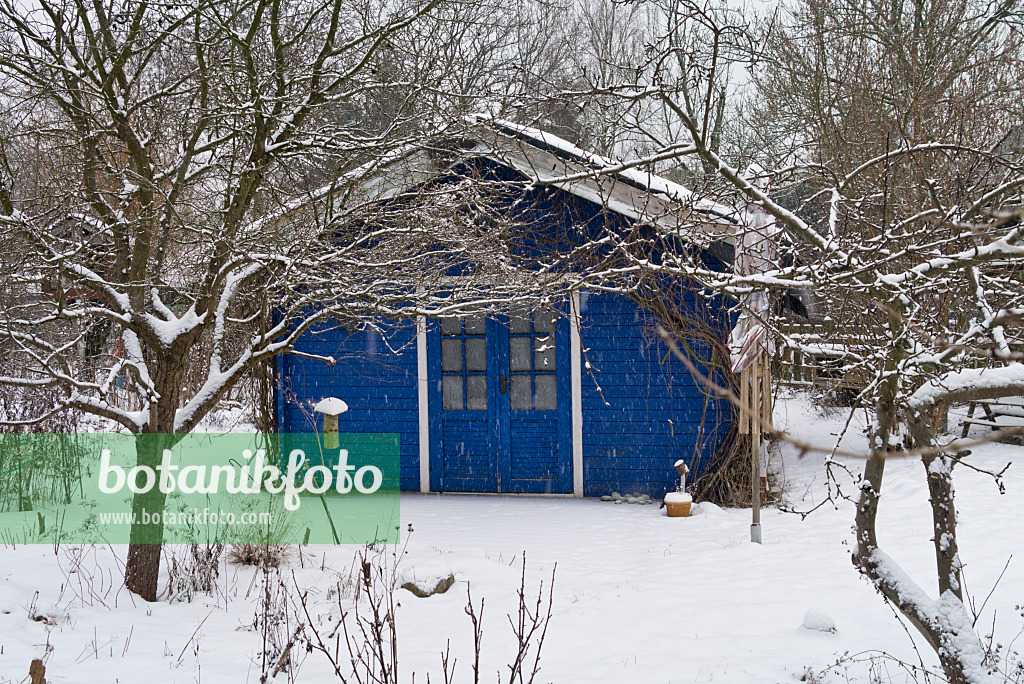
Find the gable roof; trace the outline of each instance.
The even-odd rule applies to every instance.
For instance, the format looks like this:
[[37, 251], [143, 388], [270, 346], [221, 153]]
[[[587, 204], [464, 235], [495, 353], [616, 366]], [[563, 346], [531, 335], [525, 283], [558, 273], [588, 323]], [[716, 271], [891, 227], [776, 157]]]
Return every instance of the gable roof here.
[[[663, 230], [693, 237], [695, 231], [713, 239], [731, 243], [738, 224], [735, 209], [701, 197], [679, 184], [637, 168], [640, 162], [616, 162], [586, 151], [552, 134], [506, 121], [477, 117], [470, 119], [467, 134], [450, 144], [462, 155], [487, 158], [516, 170], [534, 182], [559, 188], [633, 220], [654, 224]], [[363, 201], [386, 200], [446, 172], [438, 151], [419, 146], [400, 151], [377, 167], [360, 185], [356, 192]]]

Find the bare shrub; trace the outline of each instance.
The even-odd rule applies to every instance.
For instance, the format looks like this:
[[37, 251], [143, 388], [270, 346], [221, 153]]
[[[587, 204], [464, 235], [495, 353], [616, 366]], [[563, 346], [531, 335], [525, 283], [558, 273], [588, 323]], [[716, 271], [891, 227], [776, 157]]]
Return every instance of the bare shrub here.
[[227, 555], [229, 562], [239, 565], [255, 566], [264, 569], [280, 567], [290, 555], [292, 549], [288, 544], [241, 543], [239, 544], [232, 544], [229, 548]]
[[58, 566], [63, 576], [60, 593], [56, 603], [70, 609], [78, 607], [94, 608], [100, 606], [108, 610], [117, 607], [119, 598], [124, 587], [123, 580], [119, 573], [121, 560], [114, 554], [114, 568], [102, 559], [102, 555], [110, 551], [110, 547], [94, 545], [75, 545], [69, 544], [59, 545], [55, 543], [54, 548]]
[[180, 558], [174, 547], [165, 548], [168, 569], [167, 576], [167, 595], [170, 600], [191, 602], [197, 593], [211, 594], [215, 592], [220, 571], [220, 562], [226, 545], [220, 543], [188, 544], [185, 552]]
[[270, 513], [270, 522], [243, 526], [234, 526], [231, 531], [232, 542], [227, 553], [228, 561], [238, 565], [251, 565], [263, 568], [277, 568], [287, 560], [295, 547], [284, 542], [292, 537], [293, 526], [281, 500], [276, 498], [268, 502], [259, 502], [239, 503], [238, 513], [250, 514], [259, 513]]
[[[328, 595], [336, 601], [337, 615], [328, 615], [328, 625], [312, 618], [314, 613], [308, 590], [301, 590], [296, 586], [298, 604], [306, 619], [306, 630], [295, 630], [294, 639], [305, 641], [305, 649], [318, 652], [327, 658], [339, 680], [359, 684], [396, 684], [401, 681], [398, 654], [396, 607], [399, 576], [397, 568], [404, 551], [388, 551], [368, 545], [356, 558], [354, 577], [342, 577]], [[552, 614], [555, 568], [547, 587], [540, 583], [535, 600], [528, 597], [526, 587], [526, 557], [524, 552], [516, 615], [507, 615], [518, 648], [508, 667], [508, 683], [532, 684], [539, 673], [541, 653]], [[467, 584], [467, 604], [465, 610], [471, 621], [473, 642], [472, 683], [480, 684], [480, 656], [483, 640], [484, 599], [475, 606], [470, 588]], [[442, 682], [469, 681], [455, 678], [456, 664], [448, 649], [440, 655]], [[354, 591], [350, 607], [346, 608], [345, 596]]]
[[[687, 458], [691, 471], [700, 473], [691, 485], [691, 493], [701, 500], [732, 507], [749, 506], [752, 500], [751, 481], [750, 434], [739, 434], [739, 414], [689, 370], [695, 385], [704, 395], [699, 427], [692, 454]], [[732, 372], [729, 345], [730, 318], [721, 315], [719, 306], [702, 306], [687, 302], [688, 291], [678, 282], [652, 276], [641, 281], [630, 297], [654, 315], [684, 353], [697, 364], [700, 372], [731, 391], [736, 396], [740, 396], [740, 375]], [[762, 483], [761, 502], [767, 505], [777, 504], [782, 498], [781, 482], [769, 471], [767, 481]], [[662, 361], [666, 373], [688, 372], [678, 365], [672, 354], [666, 354]], [[701, 468], [701, 459], [710, 452], [709, 448], [716, 440], [718, 444], [705, 467]], [[711, 302], [721, 295], [704, 291], [701, 295]], [[724, 439], [720, 439], [721, 426], [728, 425], [728, 431]], [[652, 341], [659, 335], [652, 329], [650, 333]], [[779, 370], [776, 366], [771, 373], [777, 377]]]
[[262, 684], [284, 672], [289, 683], [297, 680], [299, 669], [309, 648], [294, 648], [298, 644], [304, 643], [305, 625], [297, 609], [288, 584], [282, 576], [279, 567], [262, 565], [262, 580], [260, 597], [252, 626], [260, 634], [261, 644], [258, 656], [261, 675], [259, 680]]

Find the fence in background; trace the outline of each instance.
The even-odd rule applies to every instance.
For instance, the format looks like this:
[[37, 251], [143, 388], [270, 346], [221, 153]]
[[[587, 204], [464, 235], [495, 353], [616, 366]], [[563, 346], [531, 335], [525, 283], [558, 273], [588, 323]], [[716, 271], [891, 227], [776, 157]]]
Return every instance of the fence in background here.
[[869, 345], [882, 343], [878, 336], [855, 328], [836, 328], [830, 319], [819, 323], [784, 321], [780, 324], [781, 331], [786, 338], [792, 341], [792, 345], [780, 344], [777, 381], [784, 385], [804, 387], [825, 387], [831, 389], [861, 389], [867, 381], [865, 374], [857, 369], [844, 373], [843, 369], [849, 362], [847, 358], [848, 351], [862, 349]]

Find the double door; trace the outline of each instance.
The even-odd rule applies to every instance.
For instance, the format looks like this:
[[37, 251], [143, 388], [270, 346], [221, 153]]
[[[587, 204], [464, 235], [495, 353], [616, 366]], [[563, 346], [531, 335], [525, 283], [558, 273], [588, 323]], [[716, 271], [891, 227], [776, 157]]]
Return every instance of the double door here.
[[567, 493], [571, 491], [571, 415], [568, 322], [555, 311], [535, 310], [494, 318], [477, 317], [447, 318], [432, 321], [428, 329], [428, 356], [431, 426], [431, 489], [437, 491], [533, 493]]

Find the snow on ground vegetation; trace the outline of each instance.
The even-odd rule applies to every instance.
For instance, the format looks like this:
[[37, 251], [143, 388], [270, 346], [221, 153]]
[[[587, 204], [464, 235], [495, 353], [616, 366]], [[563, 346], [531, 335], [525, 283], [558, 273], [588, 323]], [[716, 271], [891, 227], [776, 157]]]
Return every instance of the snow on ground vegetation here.
[[[442, 681], [440, 653], [450, 646], [458, 681], [472, 681], [472, 626], [465, 611], [468, 586], [477, 605], [483, 598], [481, 682], [505, 681], [515, 648], [507, 614], [516, 615], [524, 551], [527, 559], [526, 594], [532, 610], [539, 582], [548, 583], [556, 564], [552, 616], [543, 646], [537, 682], [837, 682], [912, 681], [893, 658], [937, 669], [933, 655], [899, 620], [849, 562], [853, 504], [842, 499], [823, 505], [807, 518], [773, 509], [763, 512], [764, 545], [749, 543], [749, 510], [730, 510], [699, 502], [690, 518], [669, 518], [656, 506], [618, 506], [593, 500], [409, 494], [400, 504], [404, 554], [396, 577], [455, 575], [448, 591], [421, 599], [401, 588], [396, 591], [400, 682]], [[325, 636], [338, 619], [338, 605], [350, 606], [357, 547], [293, 547], [281, 566], [268, 574], [223, 560], [210, 594], [160, 580], [165, 600], [147, 605], [119, 586], [125, 549], [8, 545], [0, 549], [0, 683], [26, 681], [31, 659], [45, 657], [48, 683], [255, 682], [281, 658], [263, 658], [268, 638], [282, 647], [303, 617], [295, 598], [303, 590], [311, 618]], [[1019, 528], [1024, 514], [1024, 462], [1007, 471], [1005, 496], [986, 475], [960, 467], [956, 480], [961, 526], [960, 547], [968, 589], [981, 612], [976, 628], [1009, 651], [1022, 649], [1020, 604], [1024, 602], [1024, 537]], [[915, 459], [888, 463], [879, 523], [881, 546], [923, 587], [934, 592], [931, 526], [923, 468]], [[825, 500], [824, 455], [798, 456], [784, 449], [784, 461], [773, 465], [787, 482], [789, 505], [804, 511]], [[831, 446], [845, 424], [845, 413], [820, 413], [802, 394], [779, 403], [777, 422], [805, 440]], [[325, 682], [336, 681], [326, 656], [297, 647], [272, 681]], [[993, 443], [976, 449], [971, 463], [996, 470], [1023, 455], [1021, 447]], [[852, 494], [860, 461], [841, 457], [834, 468], [843, 493]], [[850, 424], [844, 446], [863, 450], [863, 414]]]

